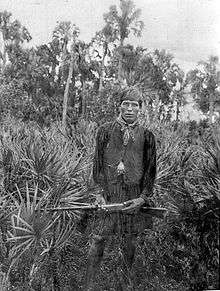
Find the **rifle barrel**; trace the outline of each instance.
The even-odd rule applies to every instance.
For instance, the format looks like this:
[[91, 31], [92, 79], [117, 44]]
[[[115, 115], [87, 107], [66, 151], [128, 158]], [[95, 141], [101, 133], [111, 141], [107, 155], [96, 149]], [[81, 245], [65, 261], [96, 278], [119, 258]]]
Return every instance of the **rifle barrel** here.
[[[110, 213], [119, 212], [120, 212], [123, 210], [124, 206], [124, 204], [109, 204], [105, 205], [80, 205], [65, 207], [48, 208], [45, 210], [53, 212], [60, 211], [68, 211], [87, 210], [97, 210], [106, 211]], [[153, 216], [154, 216], [161, 219], [164, 218], [165, 214], [167, 213], [167, 209], [165, 208], [144, 207], [143, 207], [140, 210], [140, 212]]]
[[48, 208], [45, 210], [52, 211], [70, 211], [74, 210], [72, 211], [77, 210], [94, 210], [98, 208], [98, 206], [94, 205], [85, 205], [81, 206], [79, 205], [75, 205], [77, 206], [65, 207], [60, 207], [52, 208]]

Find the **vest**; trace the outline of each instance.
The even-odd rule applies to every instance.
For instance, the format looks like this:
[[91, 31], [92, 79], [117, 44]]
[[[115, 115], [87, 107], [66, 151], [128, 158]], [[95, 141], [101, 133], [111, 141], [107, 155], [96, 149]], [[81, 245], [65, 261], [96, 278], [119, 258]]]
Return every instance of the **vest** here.
[[[130, 139], [125, 147], [123, 143], [123, 133], [121, 130], [121, 125], [116, 122], [110, 127], [110, 131], [107, 143], [104, 150], [104, 175], [107, 183], [112, 184], [118, 183], [118, 182], [123, 180], [124, 184], [130, 185], [139, 184], [143, 173], [143, 154], [145, 137], [144, 130], [143, 126], [137, 125], [133, 130], [134, 140]], [[118, 176], [117, 167], [122, 160], [125, 167], [125, 173]]]

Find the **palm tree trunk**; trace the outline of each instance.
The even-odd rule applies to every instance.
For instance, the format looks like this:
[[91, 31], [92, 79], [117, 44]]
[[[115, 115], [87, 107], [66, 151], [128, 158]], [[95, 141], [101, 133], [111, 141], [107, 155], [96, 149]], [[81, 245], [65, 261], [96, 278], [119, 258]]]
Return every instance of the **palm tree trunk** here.
[[6, 65], [6, 57], [7, 59], [6, 52], [6, 47], [4, 35], [3, 31], [0, 33], [2, 33], [2, 37], [1, 37], [3, 41], [2, 40], [3, 45], [2, 52], [2, 71], [3, 73]]
[[6, 64], [6, 49], [4, 44], [3, 46], [3, 71], [4, 71]]
[[64, 73], [65, 63], [67, 52], [67, 48], [68, 40], [66, 39], [65, 38], [62, 50], [61, 59], [61, 81], [62, 83], [65, 82], [64, 77]]
[[86, 94], [85, 85], [86, 85], [84, 80], [81, 81], [82, 85], [82, 117], [85, 118], [86, 116], [87, 107], [86, 109], [87, 106], [86, 101], [87, 101], [86, 98]]
[[180, 109], [181, 104], [180, 103], [179, 97], [177, 94], [177, 99], [176, 103], [177, 101], [176, 106], [176, 122], [178, 122], [179, 121]]
[[51, 70], [51, 74], [53, 82], [55, 81], [56, 73], [56, 64], [54, 63], [52, 63]]
[[212, 117], [213, 119], [214, 109], [214, 94], [212, 93], [210, 94], [209, 105], [209, 124], [211, 125], [213, 122]]
[[67, 113], [68, 97], [70, 83], [72, 76], [74, 65], [74, 56], [73, 49], [73, 45], [72, 43], [71, 50], [71, 58], [69, 68], [68, 76], [65, 88], [64, 94], [63, 105], [62, 122], [62, 126], [65, 131], [66, 128], [66, 117]]
[[103, 55], [101, 66], [100, 73], [99, 88], [98, 92], [99, 90], [99, 96], [100, 96], [103, 89], [103, 85], [104, 71], [104, 56]]
[[121, 84], [123, 80], [122, 72], [123, 74], [122, 69], [122, 60], [123, 62], [122, 50], [124, 43], [124, 39], [121, 39], [120, 42], [119, 50], [120, 50], [119, 58], [118, 73], [118, 80]]
[[107, 47], [108, 49], [107, 44], [106, 42], [104, 45], [104, 52], [101, 64], [100, 76], [99, 89], [99, 96], [101, 96], [101, 93], [103, 89], [103, 85], [104, 73], [104, 66], [105, 58], [107, 54]]

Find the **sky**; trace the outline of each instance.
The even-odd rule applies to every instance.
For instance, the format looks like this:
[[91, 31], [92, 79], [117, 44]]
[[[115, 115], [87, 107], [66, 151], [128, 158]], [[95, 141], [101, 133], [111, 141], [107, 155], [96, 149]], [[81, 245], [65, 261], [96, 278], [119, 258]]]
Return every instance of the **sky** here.
[[[220, 0], [133, 0], [137, 8], [141, 8], [142, 12], [140, 19], [144, 21], [145, 27], [140, 38], [131, 37], [128, 41], [135, 45], [139, 45], [151, 49], [157, 48], [164, 49], [173, 54], [177, 63], [186, 71], [194, 67], [201, 60], [207, 60], [211, 54], [220, 56]], [[6, 10], [12, 12], [13, 17], [19, 20], [29, 31], [33, 37], [32, 44], [37, 45], [51, 41], [52, 32], [58, 21], [62, 21], [69, 20], [80, 28], [80, 38], [85, 41], [89, 41], [94, 36], [95, 32], [101, 29], [104, 25], [103, 14], [107, 12], [110, 5], [119, 4], [119, 0], [0, 0], [0, 11]]]

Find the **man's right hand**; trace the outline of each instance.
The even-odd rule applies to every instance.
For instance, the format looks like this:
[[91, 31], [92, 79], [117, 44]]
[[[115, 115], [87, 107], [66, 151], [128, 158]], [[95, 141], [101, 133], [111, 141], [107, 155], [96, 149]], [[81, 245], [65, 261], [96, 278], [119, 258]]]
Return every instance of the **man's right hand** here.
[[104, 198], [101, 194], [97, 194], [99, 195], [96, 195], [96, 199], [94, 204], [97, 205], [105, 205], [106, 203], [105, 199]]

